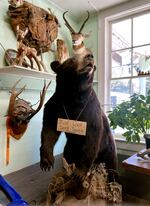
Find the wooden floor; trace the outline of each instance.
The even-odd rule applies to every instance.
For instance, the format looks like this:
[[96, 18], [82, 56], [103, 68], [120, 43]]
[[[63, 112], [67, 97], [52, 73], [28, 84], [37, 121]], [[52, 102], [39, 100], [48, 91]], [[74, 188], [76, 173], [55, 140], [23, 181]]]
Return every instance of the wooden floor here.
[[[53, 175], [61, 169], [62, 165], [61, 157], [60, 155], [56, 157], [55, 162], [54, 168], [50, 171], [48, 172], [42, 171], [40, 168], [39, 163], [36, 164], [5, 176], [6, 179], [15, 189], [23, 198], [26, 201], [32, 206], [37, 205], [44, 205], [46, 197], [47, 189]], [[62, 206], [103, 206], [108, 205], [105, 201], [101, 200], [98, 200], [94, 202], [90, 202], [87, 198], [87, 200], [77, 201], [74, 197], [70, 197], [64, 202]], [[131, 196], [125, 195], [124, 198], [123, 205], [128, 206], [132, 205], [139, 206], [150, 205], [150, 202], [145, 201]], [[0, 189], [0, 206], [2, 205], [6, 205], [10, 202], [4, 193]]]
[[39, 163], [33, 165], [25, 168], [13, 173], [9, 174], [5, 176], [6, 179], [15, 189], [23, 198], [26, 201], [32, 205], [33, 202], [33, 206], [34, 204], [35, 200], [37, 204], [42, 204], [42, 202], [44, 202], [46, 195], [47, 189], [52, 177], [62, 166], [62, 162], [60, 156], [57, 156], [55, 159], [55, 163], [54, 167], [51, 171], [47, 171], [47, 172], [41, 170]]

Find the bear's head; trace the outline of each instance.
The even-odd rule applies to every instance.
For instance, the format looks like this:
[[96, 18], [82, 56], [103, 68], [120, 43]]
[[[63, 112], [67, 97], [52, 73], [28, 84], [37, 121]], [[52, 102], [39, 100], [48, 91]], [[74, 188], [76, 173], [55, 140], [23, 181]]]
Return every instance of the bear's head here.
[[92, 53], [91, 52], [87, 52], [87, 54], [78, 61], [78, 58], [74, 57], [68, 59], [63, 63], [61, 64], [57, 61], [52, 62], [51, 65], [52, 70], [56, 73], [56, 81], [57, 85], [56, 89], [58, 92], [58, 90], [62, 92], [62, 93], [66, 93], [70, 92], [69, 94], [77, 93], [85, 91], [89, 89], [92, 85], [94, 74], [95, 69], [96, 67], [94, 65], [94, 58]]

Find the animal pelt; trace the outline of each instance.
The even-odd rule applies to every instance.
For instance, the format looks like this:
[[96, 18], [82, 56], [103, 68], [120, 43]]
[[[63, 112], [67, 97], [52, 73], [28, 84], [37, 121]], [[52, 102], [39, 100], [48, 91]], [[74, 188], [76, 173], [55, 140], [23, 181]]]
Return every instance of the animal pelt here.
[[61, 63], [62, 63], [69, 58], [69, 53], [66, 45], [64, 40], [60, 39], [57, 39], [57, 49], [55, 55], [55, 60], [60, 62]]
[[10, 4], [8, 10], [8, 14], [10, 17], [12, 27], [15, 33], [17, 32], [17, 26], [19, 26], [21, 30], [26, 30], [27, 27], [30, 30], [24, 39], [23, 43], [28, 46], [31, 47], [35, 48], [37, 50], [38, 54], [42, 52], [46, 52], [50, 50], [52, 42], [57, 38], [59, 25], [58, 20], [55, 15], [52, 14], [52, 13], [45, 10], [32, 4], [25, 1], [23, 3], [21, 6], [17, 7], [12, 6], [14, 1], [10, 1]]
[[[64, 150], [64, 156], [66, 160], [69, 164], [75, 163], [76, 168], [75, 173], [74, 171], [75, 176], [79, 176], [82, 183], [82, 179], [93, 164], [99, 164], [102, 162], [106, 164], [106, 168], [111, 169], [116, 169], [116, 165], [117, 161], [115, 145], [113, 137], [109, 126], [108, 121], [101, 107], [93, 88], [93, 80], [95, 68], [93, 56], [92, 53], [86, 55], [83, 59], [82, 63], [82, 67], [78, 68], [78, 60], [74, 57], [67, 60], [62, 64], [56, 61], [51, 63], [51, 67], [56, 74], [56, 90], [52, 97], [48, 101], [45, 105], [44, 111], [43, 122], [43, 126], [41, 135], [40, 160], [40, 164], [41, 168], [45, 170], [50, 169], [53, 165], [54, 161], [53, 150], [56, 143], [59, 138], [61, 132], [57, 131], [57, 122], [58, 118], [77, 120], [87, 122], [87, 128], [85, 136], [67, 133], [66, 134], [67, 141]], [[76, 193], [76, 198], [83, 198], [82, 189], [82, 185], [80, 191], [80, 185], [79, 183], [78, 190]]]

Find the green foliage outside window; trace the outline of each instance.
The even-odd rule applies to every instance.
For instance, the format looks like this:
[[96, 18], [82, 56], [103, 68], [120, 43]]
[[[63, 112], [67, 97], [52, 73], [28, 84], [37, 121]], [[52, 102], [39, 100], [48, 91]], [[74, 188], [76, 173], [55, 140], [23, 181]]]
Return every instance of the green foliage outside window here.
[[150, 134], [150, 90], [149, 90], [146, 96], [138, 94], [133, 94], [130, 99], [131, 100], [123, 102], [115, 107], [113, 111], [109, 112], [109, 113], [108, 117], [110, 121], [110, 126], [113, 128], [111, 129], [116, 129], [118, 126], [124, 129], [125, 129], [125, 131], [122, 135], [126, 138], [127, 142], [137, 142], [139, 143], [142, 136], [143, 138], [144, 134]]

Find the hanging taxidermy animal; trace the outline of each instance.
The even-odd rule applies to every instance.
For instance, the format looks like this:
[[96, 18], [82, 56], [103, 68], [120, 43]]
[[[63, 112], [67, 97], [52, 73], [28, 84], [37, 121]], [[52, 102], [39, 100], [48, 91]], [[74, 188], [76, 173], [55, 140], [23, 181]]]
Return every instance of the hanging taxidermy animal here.
[[62, 63], [69, 58], [69, 53], [66, 45], [64, 40], [60, 39], [57, 39], [57, 49], [55, 53], [55, 60], [58, 61], [60, 62], [58, 63]]
[[50, 82], [46, 85], [45, 81], [44, 84], [44, 86], [41, 92], [40, 93], [40, 98], [38, 107], [35, 109], [33, 109], [33, 107], [30, 102], [27, 101], [23, 99], [19, 98], [19, 95], [25, 90], [25, 86], [18, 91], [16, 91], [16, 87], [20, 80], [18, 80], [11, 89], [10, 94], [11, 92], [8, 109], [7, 116], [6, 124], [7, 132], [7, 143], [6, 160], [6, 164], [10, 163], [9, 162], [9, 141], [11, 136], [17, 140], [18, 140], [22, 137], [26, 130], [29, 122], [33, 116], [34, 116], [39, 112], [43, 105], [46, 93], [47, 90], [51, 82]]
[[[5, 49], [1, 42], [0, 41], [0, 45], [3, 49], [5, 53], [4, 57], [5, 61], [8, 66], [13, 65], [13, 64], [15, 60], [17, 55], [17, 51], [13, 49]], [[22, 66], [28, 68], [26, 67], [31, 67], [31, 65], [24, 59], [23, 63], [22, 61]]]
[[[19, 28], [19, 26], [17, 26], [17, 35], [18, 49], [16, 57], [13, 62], [13, 65], [16, 65], [23, 66], [23, 65], [25, 61], [25, 57], [27, 57], [30, 63], [30, 65], [31, 69], [35, 69], [43, 72], [43, 71], [47, 72], [41, 57], [41, 61], [39, 60], [37, 56], [37, 52], [35, 48], [33, 48], [26, 46], [23, 42], [24, 39], [28, 32], [28, 28], [27, 27], [25, 31], [24, 31]], [[35, 62], [37, 66], [38, 67], [34, 67], [34, 60]]]
[[78, 67], [81, 68], [83, 66], [81, 62], [84, 62], [82, 61], [85, 56], [89, 54], [90, 55], [93, 53], [89, 50], [91, 49], [86, 48], [86, 46], [85, 46], [83, 41], [91, 35], [89, 34], [82, 34], [82, 31], [84, 27], [90, 16], [89, 12], [87, 10], [87, 14], [88, 14], [86, 18], [82, 24], [78, 32], [75, 31], [69, 23], [65, 16], [68, 11], [67, 11], [63, 13], [63, 18], [65, 22], [65, 24], [69, 30], [71, 34], [72, 40], [73, 52], [74, 56], [78, 61]]
[[[5, 55], [4, 56], [6, 64], [9, 66], [13, 65], [16, 59], [18, 52], [16, 50], [12, 49], [8, 49], [6, 50], [5, 51]], [[32, 66], [25, 60], [27, 59], [24, 59], [22, 63], [22, 66], [27, 68]]]
[[50, 50], [51, 50], [51, 46], [54, 41], [57, 37], [58, 33], [58, 27], [60, 26], [57, 18], [56, 17], [50, 10], [48, 11], [34, 5], [23, 0], [9, 0], [9, 3], [8, 14], [10, 17], [12, 27], [14, 32], [16, 33], [17, 31], [17, 27], [19, 24], [20, 29], [24, 31], [28, 28], [28, 33], [25, 37], [23, 41], [24, 44], [28, 46], [36, 49], [38, 54], [42, 52], [46, 52]]

